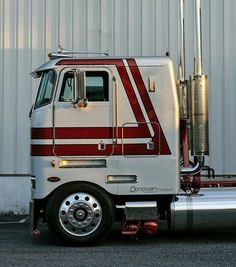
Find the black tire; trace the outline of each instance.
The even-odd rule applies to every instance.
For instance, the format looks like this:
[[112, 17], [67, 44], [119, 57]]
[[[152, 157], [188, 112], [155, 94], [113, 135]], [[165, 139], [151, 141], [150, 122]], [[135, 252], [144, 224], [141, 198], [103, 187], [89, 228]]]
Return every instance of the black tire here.
[[59, 188], [51, 197], [48, 202], [46, 214], [47, 224], [50, 231], [56, 239], [70, 245], [84, 246], [85, 245], [92, 245], [106, 237], [110, 230], [114, 220], [114, 208], [112, 200], [105, 191], [92, 184], [76, 183], [69, 183]]

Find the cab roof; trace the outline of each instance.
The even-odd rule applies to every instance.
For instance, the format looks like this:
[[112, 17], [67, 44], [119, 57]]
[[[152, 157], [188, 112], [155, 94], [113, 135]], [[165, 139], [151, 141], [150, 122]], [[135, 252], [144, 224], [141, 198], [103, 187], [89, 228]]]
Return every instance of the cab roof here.
[[43, 72], [51, 69], [55, 69], [62, 66], [91, 65], [108, 65], [125, 66], [124, 61], [132, 59], [133, 63], [139, 66], [154, 66], [167, 65], [173, 62], [171, 60], [169, 57], [110, 57], [106, 56], [102, 57], [70, 57], [67, 55], [60, 55], [62, 56], [55, 57], [43, 64], [32, 72], [30, 74], [35, 78], [39, 78]]

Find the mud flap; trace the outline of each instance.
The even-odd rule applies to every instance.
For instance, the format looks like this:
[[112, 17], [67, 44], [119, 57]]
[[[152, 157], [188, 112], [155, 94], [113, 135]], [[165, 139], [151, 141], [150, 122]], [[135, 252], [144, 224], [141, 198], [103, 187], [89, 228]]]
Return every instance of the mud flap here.
[[29, 227], [30, 235], [34, 237], [38, 237], [40, 234], [39, 230], [37, 228], [39, 217], [40, 212], [40, 208], [34, 200], [31, 200], [29, 204]]

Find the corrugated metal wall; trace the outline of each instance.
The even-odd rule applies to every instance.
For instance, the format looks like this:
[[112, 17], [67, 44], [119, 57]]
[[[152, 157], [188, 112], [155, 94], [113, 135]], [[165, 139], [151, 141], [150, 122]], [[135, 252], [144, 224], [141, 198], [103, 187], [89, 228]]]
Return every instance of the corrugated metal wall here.
[[[59, 44], [68, 49], [74, 49], [82, 51], [102, 51], [109, 50], [110, 55], [151, 56], [162, 55], [169, 51], [172, 58], [177, 62], [178, 34], [178, 0], [20, 0], [0, 0], [0, 172], [2, 176], [8, 174], [26, 174], [30, 172], [29, 155], [29, 121], [28, 114], [36, 92], [37, 82], [31, 79], [29, 73], [47, 59], [47, 54], [56, 49]], [[203, 0], [203, 30], [204, 72], [209, 75], [210, 93], [210, 145], [211, 155], [208, 161], [209, 165], [215, 169], [216, 173], [236, 173], [236, 107], [235, 103], [236, 97], [236, 15], [236, 0]], [[186, 65], [189, 75], [193, 70], [193, 0], [187, 0], [186, 5], [186, 26], [187, 32], [186, 46], [187, 58]]]

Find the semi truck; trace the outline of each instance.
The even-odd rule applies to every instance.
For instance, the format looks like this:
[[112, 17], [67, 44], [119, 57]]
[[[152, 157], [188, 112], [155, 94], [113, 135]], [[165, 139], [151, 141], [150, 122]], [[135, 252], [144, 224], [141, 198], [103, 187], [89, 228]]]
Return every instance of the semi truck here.
[[208, 87], [207, 76], [203, 74], [202, 61], [201, 16], [201, 0], [195, 0], [195, 9], [194, 16], [195, 34], [194, 73], [187, 80], [185, 72], [184, 0], [179, 0], [180, 36], [178, 74], [176, 79], [173, 62], [168, 54], [162, 57], [110, 57], [105, 54], [82, 57], [79, 52], [66, 50], [59, 46], [58, 52], [49, 54], [50, 60], [31, 73], [34, 78], [41, 78], [36, 99], [30, 113], [31, 121], [31, 136], [32, 198], [30, 204], [30, 228], [33, 235], [39, 235], [38, 222], [41, 217], [55, 238], [59, 241], [74, 245], [90, 245], [106, 237], [115, 222], [120, 222], [122, 235], [136, 236], [140, 231], [152, 236], [162, 229], [169, 230], [187, 230], [205, 228], [217, 229], [234, 226], [236, 202], [234, 186], [222, 183], [216, 187], [210, 187], [209, 183], [200, 180], [205, 157], [209, 155], [208, 134]]

